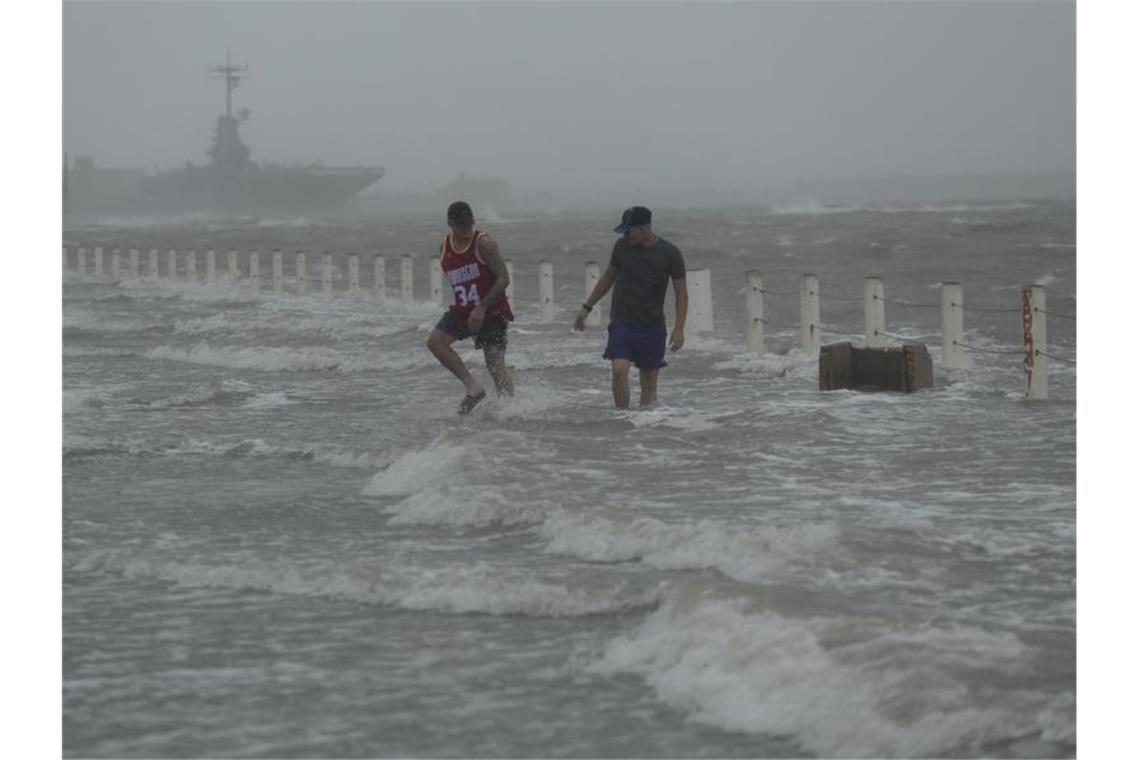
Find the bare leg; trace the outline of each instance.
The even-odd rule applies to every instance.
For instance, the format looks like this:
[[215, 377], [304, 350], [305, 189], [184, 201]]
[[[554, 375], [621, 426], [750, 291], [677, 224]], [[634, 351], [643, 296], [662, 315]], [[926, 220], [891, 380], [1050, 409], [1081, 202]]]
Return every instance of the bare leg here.
[[496, 387], [496, 391], [499, 396], [512, 396], [514, 392], [513, 382], [509, 371], [505, 364], [505, 351], [498, 349], [484, 348], [484, 355], [486, 363]]
[[627, 359], [612, 359], [612, 386], [615, 408], [622, 409], [627, 409], [629, 406], [629, 383], [630, 361]]
[[656, 403], [657, 399], [657, 386], [659, 369], [652, 370], [639, 370], [639, 379], [641, 388], [640, 401], [640, 406], [645, 407]]
[[481, 386], [470, 373], [461, 359], [451, 346], [455, 339], [452, 335], [437, 329], [433, 329], [427, 341], [427, 347], [435, 357], [465, 385], [468, 395], [474, 396], [483, 390]]

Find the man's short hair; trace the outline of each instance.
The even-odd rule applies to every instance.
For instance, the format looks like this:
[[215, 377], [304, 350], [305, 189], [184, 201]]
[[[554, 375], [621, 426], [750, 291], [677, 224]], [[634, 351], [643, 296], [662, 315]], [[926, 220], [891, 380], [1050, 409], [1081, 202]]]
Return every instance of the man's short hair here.
[[449, 205], [447, 212], [447, 221], [461, 226], [469, 226], [474, 224], [474, 214], [469, 204], [462, 201], [456, 201]]

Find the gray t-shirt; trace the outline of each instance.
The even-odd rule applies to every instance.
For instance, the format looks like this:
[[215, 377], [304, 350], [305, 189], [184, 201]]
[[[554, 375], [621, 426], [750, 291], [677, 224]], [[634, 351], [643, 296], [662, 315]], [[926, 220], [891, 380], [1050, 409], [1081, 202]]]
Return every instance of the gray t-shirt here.
[[659, 236], [650, 246], [633, 246], [624, 236], [615, 242], [611, 256], [610, 265], [617, 271], [611, 306], [611, 319], [619, 318], [641, 325], [664, 324], [664, 302], [669, 279], [685, 279], [686, 271], [682, 254], [676, 246]]

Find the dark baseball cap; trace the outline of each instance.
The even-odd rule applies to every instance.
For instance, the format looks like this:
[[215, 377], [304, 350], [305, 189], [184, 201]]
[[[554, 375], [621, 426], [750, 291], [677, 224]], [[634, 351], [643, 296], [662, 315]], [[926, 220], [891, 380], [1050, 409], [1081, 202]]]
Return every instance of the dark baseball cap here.
[[447, 212], [447, 221], [461, 225], [469, 225], [474, 223], [474, 217], [472, 209], [468, 203], [461, 201], [456, 201], [449, 205]]
[[614, 232], [625, 234], [631, 227], [638, 226], [645, 226], [651, 224], [651, 212], [648, 208], [641, 206], [635, 206], [626, 209], [622, 215], [620, 224], [614, 228]]

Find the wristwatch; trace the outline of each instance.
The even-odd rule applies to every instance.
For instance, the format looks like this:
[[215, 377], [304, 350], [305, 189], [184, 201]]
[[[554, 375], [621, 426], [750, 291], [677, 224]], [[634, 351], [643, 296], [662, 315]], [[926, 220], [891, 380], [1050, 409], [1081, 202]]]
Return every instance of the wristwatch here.
[[588, 313], [592, 312], [593, 307], [586, 303], [583, 303], [582, 306], [583, 310], [584, 310]]

